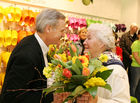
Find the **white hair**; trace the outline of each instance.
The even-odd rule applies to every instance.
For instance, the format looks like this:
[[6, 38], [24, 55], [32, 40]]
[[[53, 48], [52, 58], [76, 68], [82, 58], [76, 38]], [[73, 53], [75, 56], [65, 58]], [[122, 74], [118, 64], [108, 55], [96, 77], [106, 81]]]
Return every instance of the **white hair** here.
[[45, 9], [37, 16], [36, 21], [36, 28], [37, 32], [43, 33], [46, 26], [46, 25], [50, 25], [55, 27], [58, 23], [58, 20], [61, 19], [65, 19], [65, 16], [61, 13], [58, 11], [54, 9]]
[[99, 24], [95, 23], [97, 24], [92, 24], [88, 27], [88, 31], [92, 34], [94, 35], [100, 40], [107, 46], [107, 49], [111, 49], [115, 47], [115, 40], [112, 30], [112, 28], [105, 24]]

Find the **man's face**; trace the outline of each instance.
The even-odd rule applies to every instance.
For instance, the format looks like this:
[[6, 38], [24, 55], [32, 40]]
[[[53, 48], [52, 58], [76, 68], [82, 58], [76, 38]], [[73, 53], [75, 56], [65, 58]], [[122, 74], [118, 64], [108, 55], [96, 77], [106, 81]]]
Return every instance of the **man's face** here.
[[65, 21], [61, 19], [57, 22], [59, 23], [54, 27], [51, 27], [51, 31], [50, 29], [49, 34], [46, 35], [48, 35], [47, 38], [48, 41], [46, 41], [50, 43], [48, 44], [58, 44], [56, 45], [60, 44], [60, 39], [63, 35], [64, 37], [65, 25]]
[[135, 33], [137, 32], [138, 28], [137, 26], [132, 26], [131, 29], [132, 32]]

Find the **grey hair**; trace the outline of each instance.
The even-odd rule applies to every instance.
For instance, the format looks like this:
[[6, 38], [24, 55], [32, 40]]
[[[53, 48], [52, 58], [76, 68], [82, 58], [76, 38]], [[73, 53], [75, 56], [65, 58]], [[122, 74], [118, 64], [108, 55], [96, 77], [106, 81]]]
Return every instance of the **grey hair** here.
[[49, 25], [54, 27], [58, 24], [58, 20], [61, 19], [65, 19], [65, 16], [61, 13], [54, 9], [45, 9], [37, 16], [36, 21], [36, 28], [37, 32], [43, 33], [46, 26]]
[[97, 24], [91, 24], [88, 28], [88, 32], [92, 33], [94, 35], [100, 40], [107, 46], [107, 49], [111, 49], [115, 47], [115, 39], [113, 35], [112, 28], [105, 24], [99, 24], [95, 23]]

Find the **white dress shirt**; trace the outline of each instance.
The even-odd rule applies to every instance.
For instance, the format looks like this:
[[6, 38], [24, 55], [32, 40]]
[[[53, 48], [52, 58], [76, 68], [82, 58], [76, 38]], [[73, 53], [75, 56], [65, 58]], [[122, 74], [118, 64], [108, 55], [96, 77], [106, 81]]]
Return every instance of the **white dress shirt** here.
[[[98, 102], [96, 103], [130, 103], [130, 99], [129, 86], [128, 77], [126, 72], [124, 68], [120, 65], [114, 65], [116, 64], [107, 66], [109, 69], [113, 69], [113, 71], [109, 78], [107, 79], [107, 83], [111, 85], [112, 91], [112, 92], [109, 91], [103, 88], [98, 88], [97, 94], [98, 98]], [[120, 59], [116, 56], [114, 56], [114, 53], [113, 56], [112, 55], [111, 57], [112, 53], [109, 58], [116, 57], [114, 58], [116, 59]]]
[[[36, 32], [35, 35], [34, 33], [35, 37], [37, 40], [42, 50], [45, 63], [46, 68], [48, 65], [47, 54], [49, 50], [48, 46], [44, 43], [44, 42], [39, 36]], [[48, 88], [51, 84], [52, 86], [52, 84], [54, 80], [53, 77], [54, 79], [54, 75], [52, 78], [48, 78], [47, 81], [47, 86]]]

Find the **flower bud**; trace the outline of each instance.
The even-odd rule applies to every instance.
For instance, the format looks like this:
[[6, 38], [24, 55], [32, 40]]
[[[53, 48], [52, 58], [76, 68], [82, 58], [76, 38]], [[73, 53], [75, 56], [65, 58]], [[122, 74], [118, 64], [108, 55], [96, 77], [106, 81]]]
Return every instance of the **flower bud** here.
[[71, 44], [72, 51], [75, 52], [77, 51], [77, 47], [76, 49], [75, 45]]

